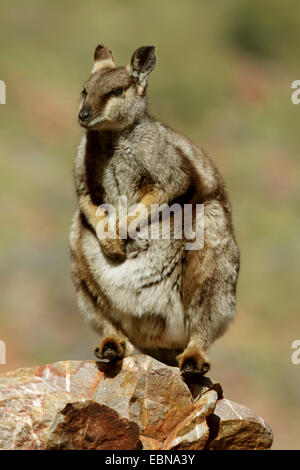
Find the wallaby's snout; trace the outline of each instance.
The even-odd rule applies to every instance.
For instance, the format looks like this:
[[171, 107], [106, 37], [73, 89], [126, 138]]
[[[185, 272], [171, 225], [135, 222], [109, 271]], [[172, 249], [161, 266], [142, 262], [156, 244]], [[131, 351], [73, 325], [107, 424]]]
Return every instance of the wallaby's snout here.
[[83, 123], [89, 120], [92, 115], [92, 110], [90, 106], [88, 105], [84, 105], [86, 106], [83, 106], [79, 113], [79, 122], [82, 123]]

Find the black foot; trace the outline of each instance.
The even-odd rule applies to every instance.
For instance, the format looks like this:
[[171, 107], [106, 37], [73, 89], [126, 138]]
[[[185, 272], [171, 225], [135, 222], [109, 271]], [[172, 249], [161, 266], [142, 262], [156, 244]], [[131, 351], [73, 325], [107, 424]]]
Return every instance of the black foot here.
[[115, 364], [118, 361], [123, 359], [124, 355], [125, 347], [125, 343], [117, 344], [114, 342], [108, 342], [103, 345], [101, 349], [97, 346], [94, 350], [94, 353], [98, 360], [100, 362], [104, 364], [111, 365]]
[[200, 375], [204, 375], [209, 371], [210, 367], [209, 363], [204, 363], [200, 365], [197, 365], [197, 362], [192, 358], [187, 358], [183, 363], [181, 367], [181, 375], [186, 378], [190, 378], [191, 376]]

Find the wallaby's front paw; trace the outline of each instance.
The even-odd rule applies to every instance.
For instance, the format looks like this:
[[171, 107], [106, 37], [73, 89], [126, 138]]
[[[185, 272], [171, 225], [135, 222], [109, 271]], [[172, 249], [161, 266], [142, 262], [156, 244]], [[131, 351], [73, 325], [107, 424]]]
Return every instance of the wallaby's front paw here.
[[146, 239], [138, 239], [138, 238], [133, 240], [129, 240], [126, 245], [126, 254], [127, 258], [133, 258], [137, 257], [139, 253], [147, 250], [149, 245], [149, 241]]
[[102, 240], [101, 239], [100, 244], [102, 249], [105, 255], [113, 260], [118, 261], [124, 261], [126, 258], [126, 247], [125, 240], [118, 238], [114, 239], [106, 238]]
[[100, 363], [102, 363], [108, 366], [112, 366], [118, 361], [122, 360], [125, 356], [126, 344], [125, 342], [121, 342], [117, 339], [112, 337], [107, 337], [102, 340], [99, 347], [94, 348], [94, 353]]
[[178, 360], [181, 374], [184, 378], [188, 378], [195, 375], [205, 375], [210, 368], [210, 364], [208, 360], [203, 352], [200, 348], [193, 346], [195, 347], [190, 347], [186, 348], [184, 352], [178, 356]]

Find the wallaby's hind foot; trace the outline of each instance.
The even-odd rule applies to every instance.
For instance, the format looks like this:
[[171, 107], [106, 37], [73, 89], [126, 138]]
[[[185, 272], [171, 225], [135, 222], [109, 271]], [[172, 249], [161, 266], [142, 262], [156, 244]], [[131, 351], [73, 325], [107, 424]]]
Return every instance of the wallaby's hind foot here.
[[189, 378], [196, 375], [205, 375], [210, 368], [210, 364], [205, 354], [201, 348], [196, 346], [188, 346], [177, 358], [179, 363], [180, 371], [183, 378]]
[[105, 337], [102, 341], [99, 346], [94, 349], [94, 353], [97, 358], [99, 362], [109, 367], [115, 365], [119, 361], [120, 361], [125, 357], [126, 345], [125, 341], [120, 341], [116, 338], [112, 337]]

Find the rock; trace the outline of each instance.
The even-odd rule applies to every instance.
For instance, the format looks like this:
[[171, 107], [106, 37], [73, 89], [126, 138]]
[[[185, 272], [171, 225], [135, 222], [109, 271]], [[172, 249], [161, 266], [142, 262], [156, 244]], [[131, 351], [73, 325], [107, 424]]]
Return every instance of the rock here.
[[198, 400], [194, 410], [182, 421], [178, 424], [174, 430], [167, 438], [162, 448], [162, 449], [167, 450], [175, 449], [180, 450], [202, 450], [206, 444], [209, 436], [209, 430], [206, 419], [214, 411], [218, 397], [216, 391], [211, 390], [206, 393]]
[[139, 438], [139, 428], [137, 424], [120, 417], [117, 412], [104, 405], [101, 405], [93, 401], [68, 403], [62, 411], [57, 414], [53, 424], [49, 429], [50, 434], [46, 446], [47, 450], [57, 449], [68, 450], [106, 450], [113, 449], [123, 450], [138, 449], [142, 447]]
[[222, 394], [220, 385], [208, 379], [192, 388], [192, 393], [181, 377], [177, 368], [167, 366], [148, 356], [141, 355], [126, 358], [119, 369], [106, 374], [99, 370], [97, 362], [91, 361], [67, 361], [31, 368], [21, 369], [0, 375], [0, 449], [137, 449], [141, 448], [151, 450], [221, 448], [267, 448], [271, 446], [271, 431], [262, 419], [246, 408], [239, 405], [234, 404], [230, 414], [230, 401], [220, 398]]
[[245, 449], [254, 450], [260, 450], [272, 448], [273, 437], [271, 429], [265, 421], [251, 410], [249, 408], [226, 399], [222, 399], [217, 402], [214, 413], [208, 417], [208, 422], [210, 429], [210, 437], [207, 446], [208, 449], [215, 450], [227, 449], [234, 450], [241, 450]]

